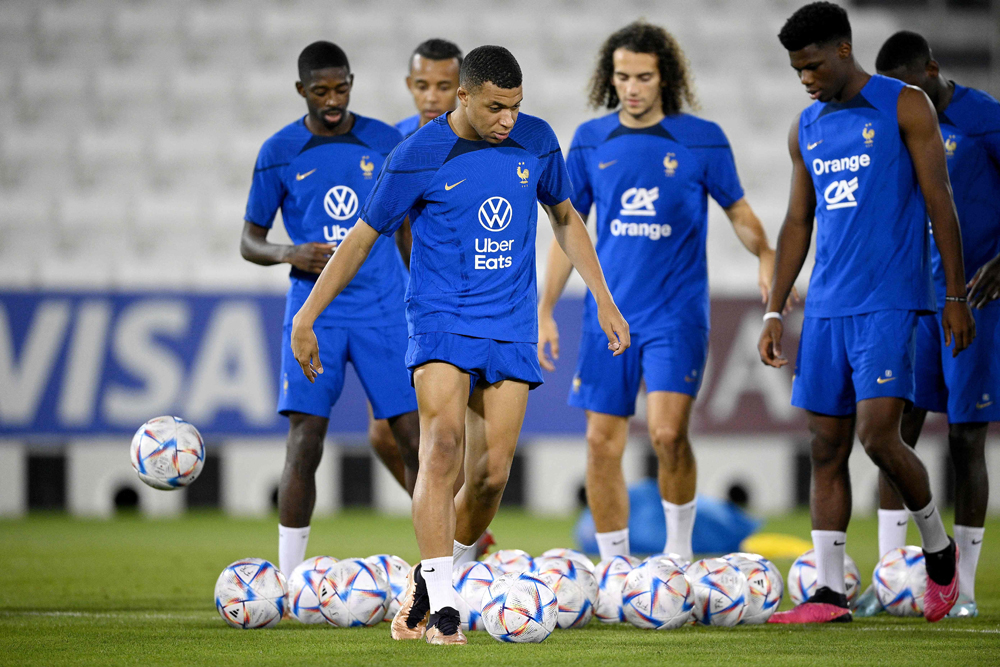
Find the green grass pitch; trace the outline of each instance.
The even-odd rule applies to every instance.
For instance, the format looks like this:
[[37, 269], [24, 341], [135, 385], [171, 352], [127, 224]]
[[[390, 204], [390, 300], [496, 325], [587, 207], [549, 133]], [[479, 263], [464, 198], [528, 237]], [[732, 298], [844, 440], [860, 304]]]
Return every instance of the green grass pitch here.
[[[227, 627], [213, 607], [213, 583], [224, 566], [240, 557], [257, 556], [276, 561], [276, 520], [236, 520], [214, 513], [192, 513], [182, 519], [157, 521], [128, 516], [109, 521], [73, 520], [61, 515], [37, 515], [26, 519], [0, 522], [0, 664], [138, 664], [285, 665], [302, 664], [413, 665], [578, 665], [603, 664], [682, 665], [688, 664], [779, 665], [791, 664], [954, 665], [1000, 664], [1000, 519], [989, 520], [977, 584], [980, 618], [929, 625], [921, 619], [899, 619], [882, 616], [839, 626], [695, 628], [658, 632], [592, 622], [583, 630], [557, 631], [541, 645], [503, 645], [481, 632], [471, 633], [466, 647], [431, 647], [422, 642], [392, 642], [387, 625], [361, 630], [302, 625], [287, 619], [271, 630], [241, 631]], [[348, 511], [314, 523], [308, 555], [327, 554], [341, 558], [391, 552], [415, 563], [417, 551], [409, 519], [384, 517], [368, 512]], [[572, 521], [536, 518], [519, 512], [504, 511], [492, 525], [502, 546], [521, 548], [535, 554], [552, 547], [571, 546]], [[850, 527], [848, 549], [868, 582], [877, 552], [876, 520], [857, 516]], [[809, 537], [808, 516], [801, 513], [769, 520], [764, 530]], [[776, 562], [785, 574], [791, 561]], [[911, 524], [910, 543], [918, 539]]]

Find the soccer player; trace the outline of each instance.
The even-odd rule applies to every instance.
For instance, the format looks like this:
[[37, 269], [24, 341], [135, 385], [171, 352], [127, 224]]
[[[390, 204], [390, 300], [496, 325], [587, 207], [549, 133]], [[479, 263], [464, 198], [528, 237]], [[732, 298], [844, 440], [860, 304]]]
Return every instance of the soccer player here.
[[[349, 283], [381, 235], [393, 233], [408, 214], [412, 217], [413, 245], [406, 311], [410, 338], [406, 356], [420, 411], [420, 464], [413, 502], [414, 527], [422, 560], [410, 573], [405, 602], [391, 624], [394, 639], [426, 639], [431, 644], [464, 644], [451, 581], [453, 556], [468, 549], [491, 522], [505, 487], [523, 419], [529, 390], [542, 382], [537, 356], [536, 286], [534, 253], [538, 202], [546, 208], [556, 236], [592, 291], [598, 303], [598, 318], [613, 354], [621, 355], [629, 345], [628, 327], [605, 284], [601, 268], [583, 222], [571, 206], [569, 178], [555, 134], [545, 121], [518, 112], [522, 98], [522, 72], [512, 54], [500, 46], [481, 46], [468, 54], [461, 67], [457, 110], [436, 118], [391, 153], [356, 223], [326, 268], [293, 322], [292, 346], [306, 376], [313, 381], [323, 369], [313, 326], [317, 318]], [[463, 460], [463, 435], [467, 482], [455, 498], [450, 490]]]
[[[914, 407], [902, 416], [902, 438], [909, 445], [915, 447], [928, 411], [948, 413], [949, 447], [956, 474], [955, 526], [954, 533], [960, 555], [960, 599], [948, 615], [957, 617], [978, 616], [974, 587], [988, 501], [988, 476], [985, 457], [985, 443], [989, 423], [1000, 419], [1000, 302], [973, 309], [977, 335], [966, 351], [956, 357], [946, 351], [941, 334], [946, 283], [940, 254], [932, 248], [932, 262], [939, 309], [936, 314], [921, 317], [917, 326]], [[971, 279], [1000, 253], [1000, 103], [984, 92], [959, 85], [944, 78], [924, 36], [902, 30], [892, 36], [883, 44], [876, 61], [877, 72], [923, 89], [934, 105], [942, 134], [953, 195], [961, 227], [966, 278]], [[884, 473], [880, 474], [879, 555], [905, 545], [909, 514]], [[871, 586], [860, 599], [855, 615], [868, 616], [883, 610]]]
[[434, 38], [425, 41], [416, 47], [410, 58], [409, 71], [406, 80], [407, 87], [413, 97], [418, 113], [397, 123], [396, 127], [406, 138], [435, 118], [455, 109], [457, 92], [459, 85], [459, 73], [462, 62], [462, 53], [457, 45], [447, 40]]
[[945, 616], [958, 599], [958, 553], [937, 511], [923, 463], [899, 436], [903, 410], [914, 398], [914, 346], [918, 316], [935, 310], [927, 222], [929, 215], [947, 289], [942, 316], [945, 344], [957, 356], [975, 337], [975, 324], [967, 304], [961, 237], [950, 189], [944, 148], [933, 107], [924, 92], [887, 77], [867, 74], [853, 57], [850, 24], [845, 10], [829, 2], [817, 2], [802, 7], [789, 18], [778, 35], [796, 73], [814, 102], [792, 124], [788, 142], [794, 170], [788, 211], [779, 236], [775, 274], [758, 349], [763, 363], [779, 368], [787, 363], [781, 350], [782, 324], [780, 311], [806, 257], [816, 217], [817, 245], [794, 376], [792, 404], [807, 410], [812, 456], [811, 512], [817, 569], [817, 591], [806, 602], [769, 620], [778, 623], [836, 622], [852, 620], [845, 595], [843, 563], [851, 503], [848, 461], [856, 430], [866, 452], [899, 492], [920, 530], [928, 575], [923, 614], [931, 623]]
[[[629, 553], [628, 494], [622, 471], [622, 458], [640, 383], [645, 378], [649, 435], [659, 461], [658, 476], [666, 522], [666, 550], [691, 559], [695, 503], [696, 465], [688, 437], [690, 414], [706, 362], [709, 331], [709, 307], [706, 247], [708, 194], [723, 207], [743, 245], [761, 261], [757, 280], [765, 300], [774, 268], [774, 252], [759, 221], [743, 195], [729, 143], [720, 126], [682, 112], [682, 104], [695, 105], [685, 56], [674, 38], [663, 29], [638, 20], [611, 35], [602, 46], [591, 82], [590, 101], [593, 107], [617, 110], [578, 127], [566, 161], [574, 187], [572, 205], [585, 220], [594, 204], [597, 210], [597, 254], [607, 274], [610, 291], [630, 324], [632, 351], [621, 357], [607, 356], [593, 296], [586, 297], [583, 338], [568, 403], [586, 410], [588, 446], [586, 488], [602, 559]], [[573, 267], [555, 242], [550, 249], [544, 289], [539, 306], [539, 361], [543, 368], [554, 370], [544, 346], [558, 359], [558, 332], [552, 312]]]
[[[242, 257], [260, 265], [292, 264], [284, 327], [278, 411], [290, 419], [286, 458], [279, 488], [279, 567], [286, 575], [304, 560], [315, 498], [315, 471], [320, 461], [331, 408], [341, 394], [347, 362], [352, 362], [366, 391], [375, 420], [387, 420], [400, 452], [382, 451], [392, 465], [394, 476], [405, 486], [401, 453], [416, 462], [420, 430], [415, 396], [406, 376], [404, 353], [407, 338], [404, 311], [406, 272], [391, 239], [380, 239], [372, 249], [370, 259], [335, 304], [318, 315], [315, 325], [327, 358], [326, 374], [313, 385], [303, 378], [290, 351], [291, 317], [298, 311], [327, 262], [349, 230], [388, 153], [402, 139], [398, 131], [386, 124], [348, 111], [353, 78], [346, 54], [337, 45], [321, 41], [309, 45], [299, 54], [297, 91], [306, 101], [307, 115], [280, 130], [262, 145], [254, 171], [241, 242]], [[287, 233], [296, 245], [288, 246], [267, 242], [267, 235], [279, 208]], [[413, 486], [416, 470], [408, 473]]]

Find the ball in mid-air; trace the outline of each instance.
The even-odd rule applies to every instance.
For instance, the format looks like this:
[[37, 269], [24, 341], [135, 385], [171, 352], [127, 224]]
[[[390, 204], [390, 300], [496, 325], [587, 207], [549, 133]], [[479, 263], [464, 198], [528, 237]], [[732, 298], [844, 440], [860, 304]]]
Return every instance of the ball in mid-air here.
[[685, 576], [683, 571], [667, 559], [652, 559], [644, 562], [627, 574], [622, 590], [623, 614], [628, 622], [641, 629], [673, 629], [683, 626], [691, 619], [693, 608], [690, 585]]
[[726, 561], [737, 567], [746, 576], [748, 583], [748, 598], [747, 607], [740, 624], [752, 625], [765, 623], [777, 609], [783, 597], [784, 582], [775, 565], [762, 557], [750, 554], [734, 553], [723, 557]]
[[599, 589], [598, 600], [595, 613], [599, 620], [606, 623], [616, 623], [625, 621], [622, 606], [622, 588], [629, 572], [641, 563], [636, 557], [619, 555], [603, 560], [596, 566], [594, 574], [597, 580]]
[[[810, 549], [795, 560], [790, 568], [786, 583], [788, 591], [793, 601], [797, 605], [807, 600], [815, 593], [817, 576], [814, 550]], [[849, 605], [853, 609], [860, 596], [860, 573], [857, 566], [851, 557], [845, 553], [844, 562], [845, 592]]]
[[701, 624], [728, 627], [737, 625], [742, 619], [747, 607], [749, 585], [745, 575], [735, 566], [722, 559], [716, 558], [707, 558], [692, 563], [685, 572], [692, 590], [694, 618]]
[[568, 558], [550, 556], [536, 559], [536, 576], [546, 583], [556, 596], [558, 611], [557, 626], [562, 629], [579, 628], [585, 626], [593, 617], [598, 595], [598, 586], [596, 578], [590, 569], [576, 561]]
[[275, 566], [266, 560], [255, 558], [248, 558], [236, 561], [225, 568], [220, 575], [215, 586], [215, 601], [216, 607], [223, 619], [232, 627], [243, 629], [269, 628], [278, 624], [284, 613], [287, 591], [285, 579]]
[[488, 587], [501, 574], [486, 562], [474, 561], [455, 568], [453, 575], [453, 586], [457, 594], [465, 603], [465, 609], [460, 609], [462, 630], [473, 631], [483, 630], [482, 613], [483, 594]]
[[320, 583], [319, 590], [320, 611], [327, 622], [338, 627], [354, 627], [375, 625], [383, 619], [392, 597], [390, 585], [382, 573], [382, 569], [362, 559], [347, 559], [339, 562], [327, 571]]
[[317, 556], [308, 559], [296, 567], [287, 578], [288, 600], [289, 612], [300, 622], [308, 624], [317, 624], [326, 622], [320, 611], [319, 598], [319, 586], [322, 579], [330, 568], [339, 560], [328, 556]]
[[411, 568], [407, 562], [398, 556], [386, 554], [380, 554], [365, 558], [366, 562], [380, 567], [389, 584], [392, 596], [384, 618], [385, 622], [390, 622], [402, 605], [402, 599], [405, 593], [407, 581], [407, 576]]
[[189, 485], [198, 477], [204, 465], [205, 449], [201, 436], [193, 425], [177, 417], [161, 416], [148, 421], [138, 429], [132, 439], [130, 453], [131, 463], [141, 481], [154, 488], [162, 490], [172, 490]]
[[482, 560], [501, 573], [509, 573], [532, 572], [534, 569], [534, 562], [532, 557], [525, 551], [518, 549], [503, 549], [489, 555]]
[[555, 595], [543, 581], [528, 573], [508, 573], [500, 576], [483, 592], [482, 613], [483, 625], [490, 635], [499, 641], [519, 643], [538, 643], [547, 638], [557, 625], [557, 601]]
[[892, 549], [881, 558], [873, 573], [873, 585], [879, 600], [886, 611], [895, 616], [923, 616], [924, 598], [927, 577], [924, 555], [921, 548], [913, 546]]

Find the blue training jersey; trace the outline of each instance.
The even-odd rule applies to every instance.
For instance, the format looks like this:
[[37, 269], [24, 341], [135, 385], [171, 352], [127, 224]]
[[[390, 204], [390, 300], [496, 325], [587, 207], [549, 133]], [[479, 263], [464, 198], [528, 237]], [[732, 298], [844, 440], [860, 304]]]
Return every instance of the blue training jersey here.
[[[573, 205], [586, 218], [592, 205], [596, 206], [597, 253], [612, 295], [633, 333], [647, 333], [670, 328], [678, 323], [709, 328], [709, 299], [706, 248], [707, 226], [707, 198], [709, 194], [725, 209], [744, 197], [727, 137], [717, 124], [686, 114], [668, 116], [658, 124], [642, 129], [625, 128], [614, 113], [582, 124], [577, 130], [566, 161], [574, 188]], [[595, 298], [588, 292], [583, 323], [587, 330], [600, 331]]]
[[[966, 280], [970, 280], [981, 266], [1000, 253], [1000, 103], [984, 92], [955, 84], [955, 89], [949, 105], [939, 117], [953, 193], [961, 229]], [[932, 262], [939, 305], [943, 305], [946, 285], [939, 252], [935, 245], [932, 249]]]
[[380, 233], [391, 236], [409, 213], [413, 238], [406, 312], [410, 335], [441, 332], [513, 342], [537, 343], [535, 244], [538, 202], [552, 206], [570, 198], [571, 184], [556, 136], [546, 122], [521, 112], [508, 138], [498, 145], [459, 138], [448, 124], [448, 114], [437, 117], [399, 145], [388, 158], [361, 213], [361, 218]]
[[[259, 151], [244, 220], [269, 229], [280, 207], [286, 232], [295, 244], [314, 242], [338, 244], [355, 223], [359, 209], [375, 183], [375, 177], [388, 154], [401, 140], [399, 132], [385, 123], [354, 114], [354, 126], [346, 134], [330, 137], [312, 135], [302, 119], [289, 124], [267, 140]], [[373, 327], [402, 324], [406, 275], [405, 267], [392, 239], [380, 238], [354, 279], [316, 321], [317, 326], [356, 326]], [[293, 267], [290, 276], [291, 283], [286, 302], [285, 325], [289, 324], [309, 294], [318, 276]]]
[[396, 129], [401, 133], [403, 138], [407, 138], [420, 129], [420, 114], [416, 114], [404, 119], [395, 124]]
[[905, 83], [875, 74], [857, 95], [846, 102], [814, 103], [801, 113], [798, 130], [799, 148], [814, 183], [816, 204], [816, 245], [815, 262], [806, 299], [805, 315], [815, 317], [840, 317], [892, 309], [927, 311], [935, 307], [930, 264], [930, 240], [925, 206], [909, 152], [901, 136], [897, 116], [898, 99]]

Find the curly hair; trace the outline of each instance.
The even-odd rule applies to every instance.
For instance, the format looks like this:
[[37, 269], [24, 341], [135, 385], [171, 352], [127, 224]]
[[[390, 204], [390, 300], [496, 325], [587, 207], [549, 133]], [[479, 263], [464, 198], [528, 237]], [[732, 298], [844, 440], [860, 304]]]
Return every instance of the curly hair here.
[[593, 108], [616, 109], [621, 102], [613, 83], [614, 66], [613, 55], [617, 49], [623, 48], [635, 53], [654, 54], [657, 59], [662, 88], [661, 95], [663, 112], [668, 115], [680, 113], [685, 102], [690, 109], [698, 109], [688, 60], [675, 38], [663, 28], [639, 20], [628, 25], [612, 34], [601, 47], [597, 60], [597, 65], [590, 82], [589, 102]]
[[846, 10], [839, 6], [830, 2], [820, 1], [803, 6], [787, 19], [778, 36], [780, 43], [789, 51], [797, 51], [813, 44], [822, 45], [835, 40], [852, 40], [852, 31]]
[[477, 88], [483, 84], [489, 82], [502, 89], [513, 89], [522, 85], [522, 73], [518, 63], [510, 51], [501, 46], [485, 45], [476, 48], [469, 52], [463, 61], [460, 70], [460, 85], [466, 89]]

